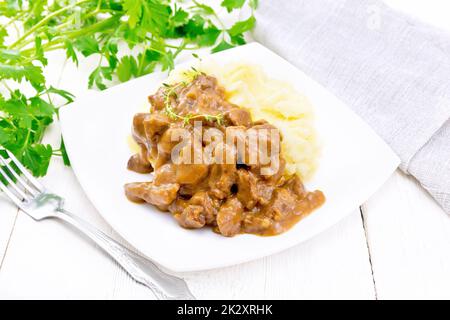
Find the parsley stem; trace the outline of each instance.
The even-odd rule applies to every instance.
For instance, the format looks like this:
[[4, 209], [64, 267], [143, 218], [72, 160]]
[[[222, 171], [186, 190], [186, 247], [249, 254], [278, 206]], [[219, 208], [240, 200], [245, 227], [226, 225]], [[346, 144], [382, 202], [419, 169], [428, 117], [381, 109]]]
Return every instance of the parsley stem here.
[[11, 93], [14, 91], [9, 87], [9, 86], [6, 81], [7, 80], [3, 80], [2, 83], [7, 90]]
[[[97, 32], [95, 31], [104, 30], [108, 28], [115, 25], [116, 20], [121, 18], [118, 16], [114, 16], [107, 19], [101, 21], [97, 23], [91, 25], [80, 30], [76, 30], [60, 34], [62, 35], [55, 40], [46, 43], [42, 45], [43, 49], [48, 50], [53, 50], [57, 49], [64, 48], [64, 45], [56, 47], [55, 45], [63, 44], [67, 39], [75, 39], [86, 34], [91, 34]], [[34, 48], [30, 48], [22, 51], [21, 50], [21, 54], [26, 55], [30, 53], [34, 52]]]
[[[92, 28], [100, 30], [100, 27], [104, 27], [111, 23], [118, 19], [122, 16], [121, 12], [114, 10], [103, 9], [96, 12], [92, 12], [83, 17], [83, 20], [102, 12], [109, 13], [119, 13], [109, 18], [116, 17], [112, 21], [105, 19], [97, 23], [91, 25], [84, 28], [83, 29], [82, 33], [86, 33], [91, 32]], [[81, 30], [78, 29], [64, 30], [65, 27], [69, 27], [73, 22], [73, 18], [71, 15], [67, 21], [58, 25], [53, 28], [56, 30], [63, 30], [58, 36], [57, 35], [57, 40], [60, 37], [70, 35], [75, 32], [78, 34]], [[15, 48], [22, 48], [35, 41], [34, 37], [33, 39], [29, 39], [21, 42], [22, 43]], [[39, 36], [45, 36], [45, 31], [40, 31], [36, 34]], [[103, 23], [103, 21], [108, 21], [108, 23]]]
[[24, 142], [22, 147], [17, 154], [22, 155], [28, 145], [29, 140], [31, 132], [31, 129], [28, 129], [27, 132], [27, 134]]
[[183, 51], [186, 46], [186, 41], [184, 38], [181, 44], [176, 50], [173, 57], [174, 57], [174, 60], [181, 52], [182, 51]]
[[[186, 46], [182, 49], [185, 50], [197, 50], [201, 48], [200, 46], [192, 46], [190, 47]], [[169, 48], [177, 49], [180, 47], [178, 46], [168, 44], [164, 45]]]
[[144, 50], [141, 55], [141, 58], [139, 62], [137, 76], [143, 75], [142, 74], [142, 70], [144, 65], [145, 57], [145, 52], [146, 48], [144, 46]]
[[51, 13], [41, 20], [26, 32], [18, 39], [12, 44], [8, 47], [11, 49], [14, 48], [18, 45], [25, 39], [32, 34], [38, 29], [42, 26], [44, 25], [51, 20], [51, 19], [68, 10], [86, 2], [89, 2], [89, 0], [83, 0], [78, 2], [71, 5], [69, 5]]
[[8, 117], [2, 117], [1, 119], [6, 121], [6, 123], [7, 121], [9, 125], [15, 129], [19, 129], [17, 127], [12, 120]]

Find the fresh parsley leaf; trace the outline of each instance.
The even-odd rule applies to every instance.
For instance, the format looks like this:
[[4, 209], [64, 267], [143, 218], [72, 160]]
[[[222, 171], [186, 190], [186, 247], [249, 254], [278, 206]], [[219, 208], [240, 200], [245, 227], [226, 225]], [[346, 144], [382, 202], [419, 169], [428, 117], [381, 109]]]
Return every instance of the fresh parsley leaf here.
[[42, 39], [38, 36], [36, 37], [35, 38], [35, 52], [36, 60], [39, 60], [42, 64], [42, 65], [46, 66], [48, 62], [44, 55], [44, 51], [42, 47]]
[[61, 135], [61, 140], [60, 149], [62, 156], [64, 165], [67, 166], [71, 166], [70, 160], [68, 155], [66, 149], [63, 137]]
[[69, 92], [68, 92], [64, 90], [55, 88], [53, 86], [49, 86], [51, 87], [47, 89], [46, 92], [56, 94], [65, 99], [66, 100], [66, 104], [73, 102], [75, 98], [75, 96]]
[[24, 79], [28, 80], [32, 85], [32, 86], [38, 90], [42, 89], [45, 82], [45, 79], [42, 72], [41, 68], [28, 63], [25, 65], [12, 65], [8, 64], [0, 63], [0, 79], [11, 79], [20, 82]]
[[161, 64], [161, 69], [162, 71], [171, 70], [174, 68], [174, 57], [172, 52], [170, 51], [165, 54], [161, 56], [160, 62]]
[[17, 91], [11, 98], [5, 101], [0, 102], [0, 110], [16, 119], [17, 123], [20, 127], [26, 128], [30, 128], [35, 120], [39, 121], [45, 118], [52, 119], [53, 115], [56, 111], [54, 107], [38, 96], [35, 96], [28, 99]]
[[234, 36], [230, 36], [231, 43], [240, 46], [238, 45], [242, 45], [246, 43], [245, 39], [243, 34], [238, 34]]
[[5, 45], [5, 39], [8, 35], [8, 33], [6, 29], [4, 28], [0, 28], [0, 47], [4, 47]]
[[105, 46], [108, 53], [114, 55], [118, 53], [118, 39], [116, 38], [112, 38], [108, 40]]
[[95, 36], [83, 36], [85, 37], [78, 38], [74, 43], [75, 48], [76, 48], [86, 57], [96, 53], [100, 53], [100, 51], [98, 43], [94, 37]]
[[77, 67], [78, 65], [78, 58], [76, 53], [72, 44], [69, 40], [65, 40], [64, 45], [65, 43], [66, 52], [66, 56], [67, 58], [72, 60], [76, 65]]
[[34, 116], [35, 117], [48, 117], [52, 118], [54, 113], [56, 112], [56, 110], [54, 106], [46, 101], [39, 97], [35, 96], [36, 97], [31, 97], [29, 100], [30, 104], [29, 105], [30, 110], [30, 114]]
[[164, 33], [166, 30], [167, 22], [171, 12], [171, 8], [166, 1], [159, 0], [124, 0], [124, 10], [126, 11], [128, 18], [128, 23], [131, 28], [135, 28], [139, 24], [141, 28], [142, 28], [149, 32], [156, 33]]
[[30, 127], [34, 117], [32, 115], [27, 108], [27, 103], [21, 100], [11, 99], [0, 104], [0, 110], [6, 113], [15, 117], [17, 122], [20, 127]]
[[255, 17], [251, 16], [246, 20], [235, 23], [228, 31], [228, 32], [232, 37], [250, 30], [254, 28], [256, 21]]
[[96, 68], [95, 68], [89, 76], [88, 81], [88, 88], [93, 88], [94, 86], [95, 85], [98, 89], [102, 90], [106, 89], [106, 86], [103, 82], [102, 68], [100, 66]]
[[226, 8], [228, 12], [231, 12], [232, 10], [242, 8], [245, 3], [246, 0], [223, 0], [221, 4], [221, 6]]
[[204, 27], [206, 22], [204, 18], [200, 15], [199, 14], [195, 14], [188, 22], [184, 27], [185, 33], [187, 38], [194, 39], [198, 37], [200, 35], [204, 34]]
[[126, 56], [122, 57], [118, 65], [116, 72], [118, 77], [121, 82], [123, 82], [127, 81], [137, 74], [138, 66], [137, 68], [137, 63], [134, 57], [132, 56]]
[[108, 66], [106, 67], [100, 67], [101, 71], [101, 73], [104, 79], [111, 81], [112, 79], [112, 72], [113, 70]]
[[32, 172], [34, 176], [39, 177], [45, 176], [47, 172], [50, 161], [53, 151], [51, 145], [38, 144], [34, 144], [26, 147], [26, 148], [22, 156], [20, 157], [23, 164], [26, 167]]
[[204, 14], [211, 15], [212, 15], [216, 12], [211, 7], [207, 5], [194, 0], [195, 1], [193, 1], [196, 7], [196, 8], [201, 9], [201, 10]]
[[127, 12], [128, 18], [128, 23], [131, 28], [134, 28], [138, 22], [142, 14], [142, 4], [140, 0], [124, 0], [123, 3], [124, 10]]
[[197, 43], [201, 46], [210, 46], [215, 44], [221, 32], [216, 26], [211, 26], [205, 30], [203, 34], [199, 35], [197, 38]]
[[171, 24], [175, 27], [178, 27], [183, 25], [187, 23], [189, 16], [189, 14], [185, 11], [181, 9], [177, 9], [173, 15], [170, 20]]
[[[0, 145], [2, 145], [11, 139], [11, 129], [3, 126], [1, 125], [2, 123], [0, 122]], [[4, 122], [4, 121], [5, 120], [1, 121]], [[8, 124], [3, 124], [6, 125]]]
[[155, 67], [159, 60], [161, 56], [159, 53], [151, 50], [147, 50], [143, 53], [138, 54], [137, 59], [136, 59], [138, 63], [136, 77], [142, 76], [143, 75], [148, 74], [154, 71]]

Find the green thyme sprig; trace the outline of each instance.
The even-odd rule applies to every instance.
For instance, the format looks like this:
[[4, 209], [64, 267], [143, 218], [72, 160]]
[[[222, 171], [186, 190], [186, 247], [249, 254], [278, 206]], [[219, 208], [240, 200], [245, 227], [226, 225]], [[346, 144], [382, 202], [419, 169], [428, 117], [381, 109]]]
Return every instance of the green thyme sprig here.
[[165, 88], [164, 97], [165, 112], [168, 117], [174, 120], [181, 120], [183, 123], [183, 125], [187, 125], [192, 121], [196, 119], [204, 119], [209, 122], [215, 122], [219, 125], [222, 125], [224, 116], [221, 113], [216, 115], [204, 114], [194, 114], [180, 115], [175, 112], [172, 106], [171, 98], [177, 98], [177, 89], [184, 88], [186, 87], [199, 76], [205, 74], [193, 67], [191, 69], [184, 72], [184, 80], [172, 85], [166, 83], [162, 83]]

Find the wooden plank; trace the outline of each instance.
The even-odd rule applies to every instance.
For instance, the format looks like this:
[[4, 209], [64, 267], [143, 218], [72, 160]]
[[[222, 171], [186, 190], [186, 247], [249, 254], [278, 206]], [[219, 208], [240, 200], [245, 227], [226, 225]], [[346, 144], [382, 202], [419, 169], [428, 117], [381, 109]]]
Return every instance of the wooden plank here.
[[188, 281], [194, 293], [199, 297], [205, 299], [374, 299], [375, 295], [371, 273], [371, 269], [359, 209], [353, 214], [322, 234], [306, 242], [284, 252], [263, 259], [229, 268], [195, 274], [188, 276]]
[[383, 299], [450, 299], [450, 219], [436, 203], [418, 184], [414, 179], [397, 171], [390, 180], [363, 207], [364, 216], [368, 237], [378, 298]]
[[0, 271], [6, 252], [7, 248], [16, 220], [18, 209], [13, 205], [9, 201], [2, 193], [0, 196]]

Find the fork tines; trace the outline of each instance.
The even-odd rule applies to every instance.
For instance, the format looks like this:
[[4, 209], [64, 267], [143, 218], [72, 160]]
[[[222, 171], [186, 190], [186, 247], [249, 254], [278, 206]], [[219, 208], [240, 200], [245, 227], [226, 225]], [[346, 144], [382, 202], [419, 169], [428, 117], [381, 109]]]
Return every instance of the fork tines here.
[[[11, 152], [5, 149], [0, 149], [0, 160], [0, 177], [4, 179], [0, 181], [0, 189], [19, 207], [25, 202], [29, 201], [39, 194], [43, 192], [44, 190], [43, 186], [39, 183], [17, 159]], [[7, 153], [8, 158], [4, 158], [1, 154]], [[13, 179], [17, 180], [14, 183]]]

